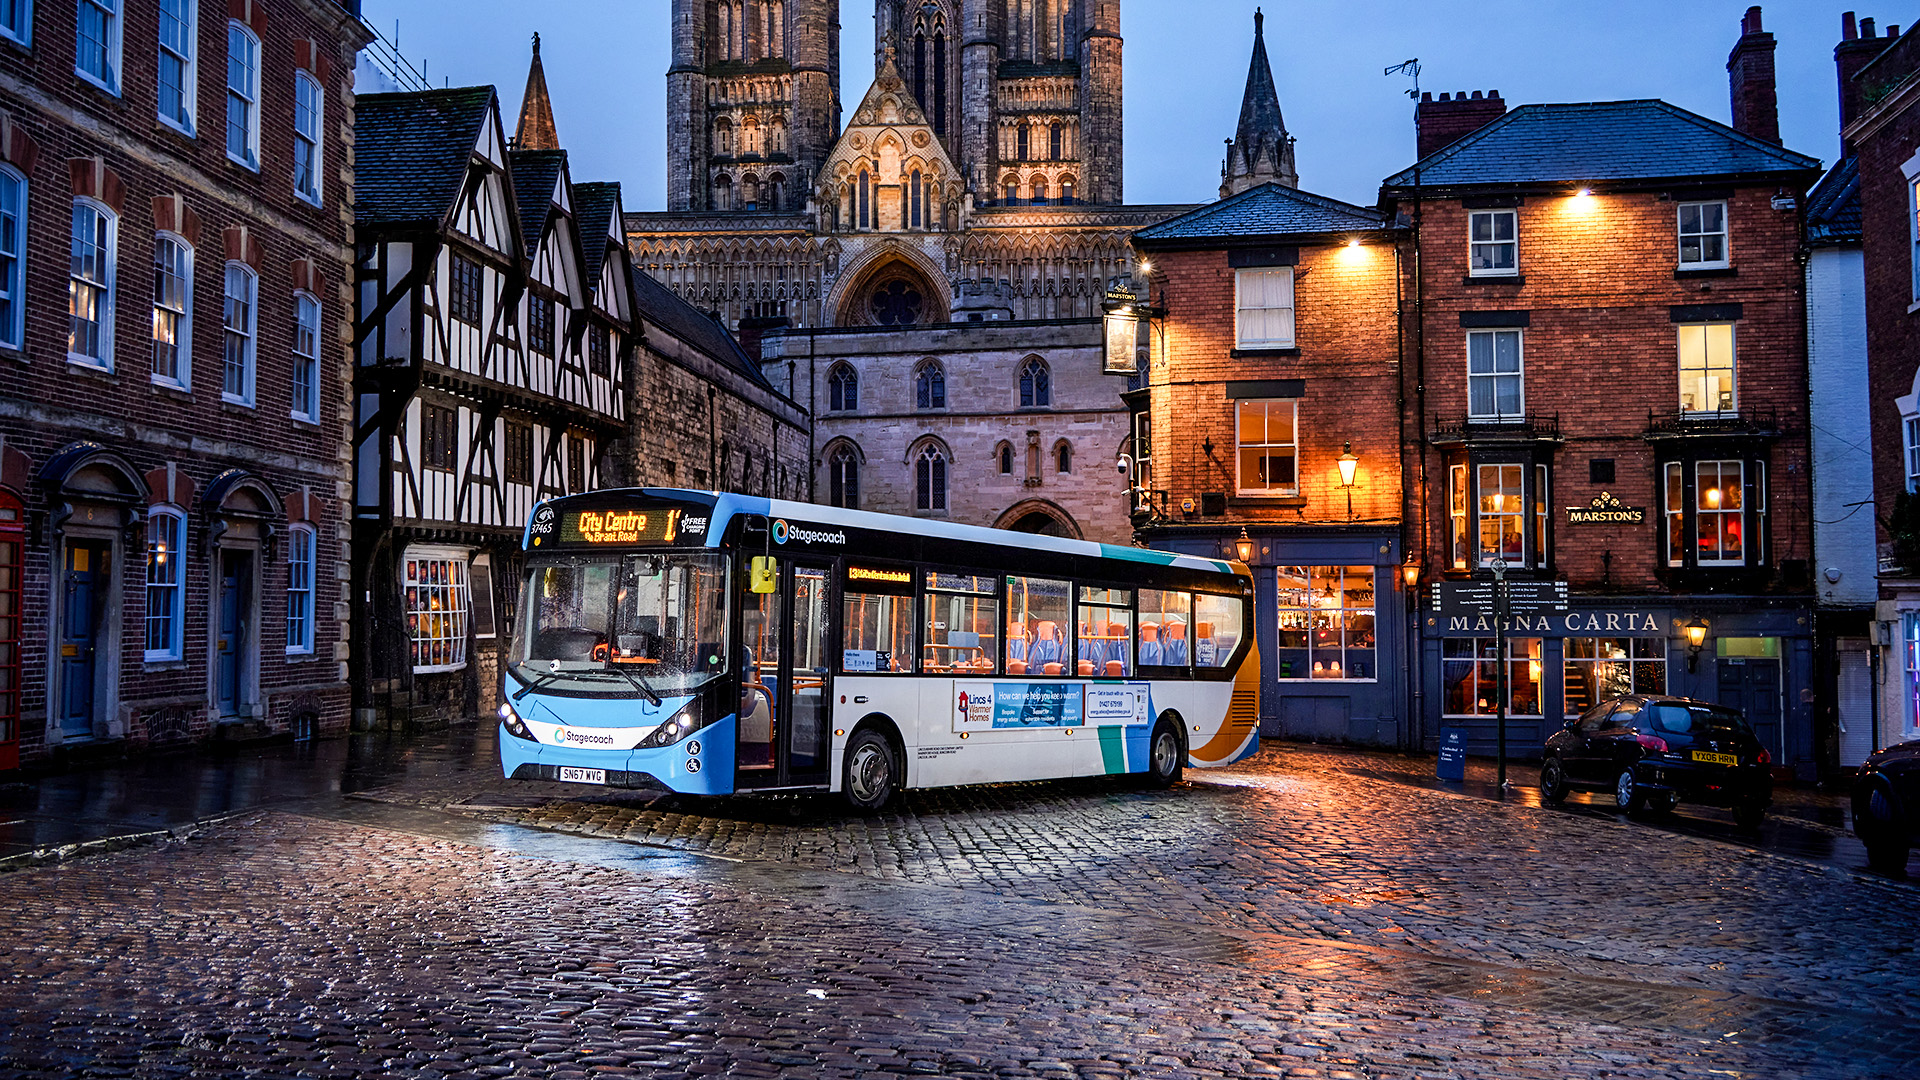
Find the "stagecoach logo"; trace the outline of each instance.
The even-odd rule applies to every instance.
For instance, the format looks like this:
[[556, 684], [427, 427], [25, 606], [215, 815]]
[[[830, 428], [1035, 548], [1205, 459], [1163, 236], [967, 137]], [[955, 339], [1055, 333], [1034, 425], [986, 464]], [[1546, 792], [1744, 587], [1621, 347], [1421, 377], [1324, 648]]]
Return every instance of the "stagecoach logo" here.
[[772, 528], [772, 537], [775, 543], [784, 545], [790, 539], [799, 543], [815, 543], [844, 545], [847, 541], [845, 531], [826, 532], [800, 527], [791, 526], [782, 519], [774, 521]]
[[530, 527], [530, 531], [533, 535], [542, 536], [552, 533], [555, 526], [555, 510], [549, 505], [542, 505], [534, 513]]
[[554, 737], [555, 743], [559, 745], [570, 744], [613, 747], [615, 740], [609, 735], [578, 731], [562, 727], [555, 730]]

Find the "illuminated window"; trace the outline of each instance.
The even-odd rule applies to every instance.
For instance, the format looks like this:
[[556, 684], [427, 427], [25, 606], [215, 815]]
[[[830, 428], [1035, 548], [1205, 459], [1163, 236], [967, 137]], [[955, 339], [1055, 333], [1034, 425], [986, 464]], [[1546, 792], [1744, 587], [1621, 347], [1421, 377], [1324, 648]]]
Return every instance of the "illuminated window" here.
[[1237, 343], [1239, 347], [1290, 347], [1295, 344], [1294, 267], [1236, 270]]
[[1569, 718], [1579, 716], [1596, 704], [1627, 694], [1667, 694], [1666, 640], [1662, 638], [1637, 638], [1565, 638], [1565, 677], [1564, 714]]
[[1680, 408], [1686, 412], [1725, 412], [1736, 410], [1735, 357], [1735, 332], [1732, 323], [1713, 324], [1683, 324], [1678, 327]]
[[1524, 419], [1523, 348], [1522, 332], [1516, 329], [1468, 332], [1468, 419], [1479, 421], [1518, 421]]
[[1278, 648], [1276, 655], [1279, 679], [1336, 680], [1370, 680], [1376, 678], [1375, 570], [1368, 566], [1284, 566], [1277, 569]]
[[1237, 402], [1236, 415], [1237, 455], [1237, 493], [1243, 495], [1286, 496], [1299, 495], [1298, 464], [1297, 400], [1292, 399], [1244, 399]]
[[155, 381], [181, 388], [189, 386], [191, 349], [192, 248], [180, 237], [163, 233], [156, 236], [154, 252], [154, 291], [152, 329], [153, 352], [152, 375]]
[[1753, 459], [1703, 459], [1666, 462], [1661, 470], [1666, 521], [1665, 562], [1670, 567], [1724, 568], [1761, 565], [1764, 561], [1766, 490], [1764, 461]]
[[403, 560], [404, 606], [411, 645], [411, 663], [415, 672], [447, 671], [464, 667], [467, 657], [469, 598], [467, 575], [467, 557], [464, 551], [419, 548], [408, 550]]
[[76, 199], [73, 204], [70, 257], [69, 304], [70, 315], [69, 358], [86, 365], [112, 370], [115, 257], [117, 219], [106, 207], [87, 199]]
[[[1492, 716], [1497, 714], [1501, 674], [1494, 638], [1448, 638], [1443, 640], [1442, 671], [1444, 716]], [[1508, 716], [1542, 716], [1543, 707], [1540, 692], [1542, 677], [1542, 638], [1508, 638], [1505, 686]]]
[[184, 518], [177, 510], [156, 506], [149, 513], [147, 533], [146, 571], [145, 660], [149, 662], [176, 660], [182, 656], [183, 603], [182, 546]]

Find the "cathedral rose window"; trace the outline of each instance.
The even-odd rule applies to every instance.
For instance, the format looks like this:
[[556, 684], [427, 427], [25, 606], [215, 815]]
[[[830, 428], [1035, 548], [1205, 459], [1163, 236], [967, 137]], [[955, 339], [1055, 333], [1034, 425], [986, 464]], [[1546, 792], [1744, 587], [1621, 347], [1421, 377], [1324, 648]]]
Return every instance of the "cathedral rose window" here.
[[904, 279], [893, 279], [882, 286], [874, 293], [871, 303], [872, 314], [876, 325], [911, 325], [918, 321], [924, 302], [921, 294], [914, 285]]

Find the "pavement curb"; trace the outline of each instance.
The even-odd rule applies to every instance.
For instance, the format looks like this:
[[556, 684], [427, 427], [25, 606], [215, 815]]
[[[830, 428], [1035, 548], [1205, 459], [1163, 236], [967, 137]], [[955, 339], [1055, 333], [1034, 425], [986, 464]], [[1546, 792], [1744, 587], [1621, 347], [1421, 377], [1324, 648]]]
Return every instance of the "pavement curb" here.
[[171, 828], [117, 835], [59, 845], [51, 845], [0, 858], [0, 874], [42, 867], [80, 858], [172, 840], [182, 841], [196, 838], [204, 829], [249, 812], [243, 810], [205, 818]]

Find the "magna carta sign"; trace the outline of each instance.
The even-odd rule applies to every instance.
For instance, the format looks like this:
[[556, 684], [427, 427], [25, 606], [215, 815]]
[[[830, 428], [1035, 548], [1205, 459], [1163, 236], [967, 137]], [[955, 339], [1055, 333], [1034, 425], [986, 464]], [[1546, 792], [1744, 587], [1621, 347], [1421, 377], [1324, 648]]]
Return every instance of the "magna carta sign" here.
[[1617, 497], [1604, 490], [1584, 507], [1566, 507], [1567, 518], [1570, 524], [1639, 524], [1645, 521], [1646, 512], [1644, 508], [1624, 505]]

